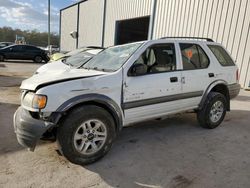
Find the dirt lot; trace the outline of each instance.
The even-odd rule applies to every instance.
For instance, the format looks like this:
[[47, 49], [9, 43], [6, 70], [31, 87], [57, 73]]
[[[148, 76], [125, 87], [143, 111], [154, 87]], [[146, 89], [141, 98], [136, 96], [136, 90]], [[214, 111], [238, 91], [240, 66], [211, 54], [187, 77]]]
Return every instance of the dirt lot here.
[[135, 126], [123, 129], [119, 137], [116, 141], [111, 151], [101, 160], [94, 164], [83, 167], [71, 164], [56, 152], [56, 147], [55, 143], [40, 142], [35, 152], [29, 152], [18, 145], [13, 129], [12, 120], [13, 114], [19, 104], [19, 91], [18, 87], [23, 79], [31, 75], [41, 64], [14, 62], [0, 63], [0, 181], [0, 187], [120, 187], [124, 188], [137, 187], [172, 187], [176, 188], [195, 187], [204, 187], [208, 188], [213, 187], [241, 187], [250, 188], [250, 92], [242, 91], [240, 95], [236, 99], [232, 101], [232, 110], [227, 115], [221, 126], [213, 130], [207, 130], [200, 128], [196, 121], [195, 114], [187, 114], [179, 115], [160, 121], [153, 121], [139, 124]]

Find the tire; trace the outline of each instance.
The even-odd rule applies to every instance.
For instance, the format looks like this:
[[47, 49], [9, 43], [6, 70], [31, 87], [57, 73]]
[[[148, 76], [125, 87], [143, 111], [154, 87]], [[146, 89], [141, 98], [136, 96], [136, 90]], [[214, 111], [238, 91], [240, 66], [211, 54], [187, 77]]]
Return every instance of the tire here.
[[50, 61], [48, 59], [44, 59], [45, 63], [48, 63]]
[[218, 127], [224, 119], [226, 113], [227, 101], [224, 95], [220, 93], [216, 92], [210, 92], [208, 95], [204, 105], [203, 104], [203, 108], [197, 112], [197, 118], [199, 123], [201, 127], [209, 129], [212, 129]]
[[34, 62], [39, 63], [41, 63], [43, 60], [44, 59], [40, 56], [35, 56], [34, 58]]
[[[57, 134], [57, 141], [60, 151], [70, 162], [81, 165], [84, 165], [92, 163], [98, 160], [104, 156], [110, 149], [113, 143], [116, 134], [115, 129], [115, 125], [113, 117], [104, 109], [100, 107], [92, 105], [85, 106], [79, 107], [70, 112], [66, 118], [62, 122], [59, 126]], [[92, 130], [88, 126], [93, 127]], [[95, 134], [91, 132], [95, 130]], [[102, 140], [97, 141], [101, 138]], [[106, 136], [103, 135], [106, 134]]]
[[2, 55], [0, 55], [0, 62], [4, 62], [4, 56]]

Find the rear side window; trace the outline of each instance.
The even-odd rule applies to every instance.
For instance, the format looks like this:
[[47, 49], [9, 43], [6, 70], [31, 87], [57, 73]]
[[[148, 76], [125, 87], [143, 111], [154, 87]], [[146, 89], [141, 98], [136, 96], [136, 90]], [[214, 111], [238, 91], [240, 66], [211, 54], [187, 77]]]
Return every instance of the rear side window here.
[[223, 47], [216, 45], [208, 45], [208, 46], [215, 56], [220, 64], [223, 66], [233, 66], [235, 65], [234, 62], [227, 52], [225, 50]]
[[181, 43], [180, 46], [182, 55], [183, 69], [183, 70], [187, 70], [202, 69], [207, 68], [209, 65], [209, 61], [208, 57], [200, 46], [196, 44], [185, 43]]

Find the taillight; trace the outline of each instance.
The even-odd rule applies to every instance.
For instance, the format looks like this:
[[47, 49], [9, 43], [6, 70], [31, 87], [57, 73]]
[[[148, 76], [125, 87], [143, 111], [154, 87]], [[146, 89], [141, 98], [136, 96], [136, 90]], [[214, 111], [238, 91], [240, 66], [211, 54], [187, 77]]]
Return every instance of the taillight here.
[[237, 68], [236, 75], [236, 80], [238, 83], [239, 79], [239, 70]]

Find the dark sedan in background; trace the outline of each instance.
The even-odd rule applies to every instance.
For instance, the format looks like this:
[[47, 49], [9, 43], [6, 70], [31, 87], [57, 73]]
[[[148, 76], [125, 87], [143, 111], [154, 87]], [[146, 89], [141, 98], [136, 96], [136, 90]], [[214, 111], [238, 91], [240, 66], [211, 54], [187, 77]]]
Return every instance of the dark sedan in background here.
[[0, 61], [3, 61], [7, 59], [20, 60], [32, 60], [35, 62], [40, 63], [43, 61], [47, 63], [49, 60], [49, 58], [45, 50], [43, 50], [34, 46], [28, 45], [13, 45], [0, 49]]

